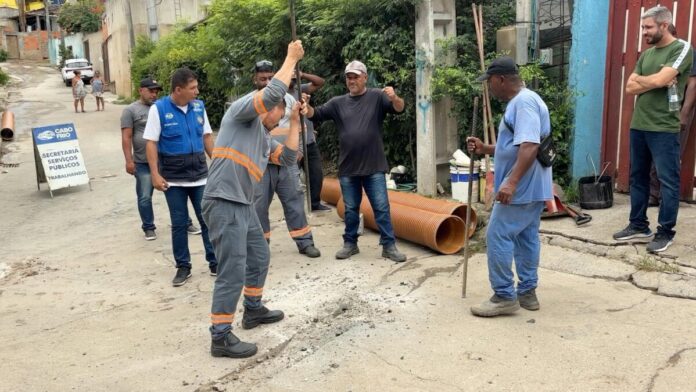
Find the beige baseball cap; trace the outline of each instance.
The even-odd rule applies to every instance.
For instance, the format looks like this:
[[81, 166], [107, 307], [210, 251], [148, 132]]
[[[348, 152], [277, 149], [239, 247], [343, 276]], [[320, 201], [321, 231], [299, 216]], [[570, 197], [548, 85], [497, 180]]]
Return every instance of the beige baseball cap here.
[[357, 60], [353, 60], [346, 66], [345, 70], [345, 74], [351, 73], [359, 75], [362, 74], [367, 74], [367, 69], [364, 63], [361, 62]]

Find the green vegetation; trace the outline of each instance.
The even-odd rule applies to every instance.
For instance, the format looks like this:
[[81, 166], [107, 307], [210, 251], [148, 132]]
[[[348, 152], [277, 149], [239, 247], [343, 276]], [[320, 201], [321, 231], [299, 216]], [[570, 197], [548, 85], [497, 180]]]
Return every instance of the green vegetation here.
[[4, 70], [0, 69], [0, 85], [4, 86], [5, 85], [9, 83], [10, 78], [9, 76]]
[[679, 273], [679, 268], [671, 264], [656, 260], [655, 258], [645, 255], [636, 265], [637, 270], [652, 272], [675, 273]]
[[65, 61], [68, 59], [73, 59], [74, 55], [71, 48], [66, 47], [65, 43], [63, 41], [59, 46], [58, 52], [59, 52], [60, 61], [58, 65], [58, 70], [62, 69], [65, 65]]
[[3, 62], [7, 61], [9, 54], [5, 49], [0, 49], [0, 62]]
[[101, 15], [104, 10], [101, 2], [94, 0], [79, 0], [76, 2], [66, 3], [62, 5], [57, 22], [65, 30], [70, 33], [90, 33], [99, 31], [101, 27]]

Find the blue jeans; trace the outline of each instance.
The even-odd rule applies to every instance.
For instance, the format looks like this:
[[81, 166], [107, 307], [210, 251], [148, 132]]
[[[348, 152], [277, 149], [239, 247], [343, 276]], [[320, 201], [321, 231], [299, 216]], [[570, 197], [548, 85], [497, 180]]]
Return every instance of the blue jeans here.
[[642, 131], [630, 129], [630, 188], [631, 210], [629, 218], [631, 228], [642, 231], [649, 229], [649, 222], [646, 214], [648, 206], [650, 191], [650, 173], [651, 165], [654, 161], [660, 186], [660, 192], [661, 200], [659, 209], [657, 233], [673, 238], [676, 233], [673, 229], [676, 224], [679, 205], [680, 167], [680, 148], [679, 133]]
[[372, 207], [377, 225], [380, 232], [380, 245], [385, 246], [389, 246], [395, 243], [394, 233], [390, 213], [390, 208], [384, 173], [380, 173], [364, 176], [343, 176], [339, 177], [343, 199], [345, 206], [345, 231], [343, 238], [345, 243], [357, 244], [358, 236], [359, 217], [363, 188]]
[[141, 230], [155, 230], [154, 217], [152, 202], [153, 188], [149, 166], [147, 163], [135, 163], [136, 167], [135, 175], [136, 181], [136, 190], [139, 214], [142, 222]]
[[[538, 283], [538, 268], [540, 256], [540, 243], [539, 236], [540, 216], [545, 204], [541, 202], [534, 202], [526, 204], [514, 204], [508, 205], [495, 203], [490, 217], [486, 235], [489, 278], [491, 286], [497, 296], [507, 299], [514, 299], [518, 294], [522, 294], [536, 288]], [[516, 290], [515, 287], [512, 266], [513, 259], [519, 282]]]
[[208, 232], [208, 228], [203, 219], [201, 211], [201, 203], [205, 186], [187, 187], [173, 186], [164, 192], [169, 209], [172, 228], [172, 245], [176, 268], [185, 267], [191, 268], [191, 260], [188, 245], [188, 237], [187, 228], [189, 223], [187, 202], [189, 198], [190, 200], [201, 228], [201, 235], [205, 251], [206, 259], [209, 263], [210, 268], [217, 265], [212, 244], [209, 239]]
[[[152, 203], [152, 197], [154, 189], [152, 184], [149, 166], [147, 163], [135, 163], [136, 167], [135, 175], [136, 181], [136, 190], [138, 209], [142, 224], [141, 227], [143, 231], [148, 230], [156, 230], [156, 226], [154, 223], [154, 215]], [[192, 222], [192, 221], [189, 216], [187, 219], [189, 226]]]

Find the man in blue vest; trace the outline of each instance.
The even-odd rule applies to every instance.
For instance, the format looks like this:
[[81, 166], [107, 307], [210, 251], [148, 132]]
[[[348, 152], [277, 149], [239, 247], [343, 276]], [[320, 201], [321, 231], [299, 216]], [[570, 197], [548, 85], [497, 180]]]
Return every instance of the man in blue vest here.
[[211, 156], [214, 143], [212, 133], [203, 102], [196, 99], [199, 92], [196, 74], [187, 68], [182, 68], [175, 71], [171, 79], [171, 94], [156, 101], [150, 110], [143, 138], [147, 140], [146, 153], [151, 173], [152, 183], [155, 188], [164, 192], [169, 209], [172, 228], [172, 245], [177, 272], [172, 282], [174, 286], [182, 286], [191, 275], [191, 261], [187, 233], [188, 219], [187, 200], [190, 199], [201, 227], [203, 244], [211, 275], [217, 275], [217, 263], [206, 225], [201, 215], [201, 202], [208, 175], [208, 168], [205, 154]]

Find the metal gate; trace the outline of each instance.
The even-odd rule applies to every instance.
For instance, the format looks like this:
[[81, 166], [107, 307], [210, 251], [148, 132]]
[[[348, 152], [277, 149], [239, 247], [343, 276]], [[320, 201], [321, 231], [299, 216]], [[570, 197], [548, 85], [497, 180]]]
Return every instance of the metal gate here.
[[[659, 1], [655, 0], [612, 0], [610, 6], [605, 88], [601, 158], [604, 162], [608, 162], [616, 180], [616, 190], [627, 193], [629, 186], [629, 129], [635, 101], [635, 97], [624, 93], [627, 78], [632, 73], [640, 53], [646, 46], [641, 33], [641, 16], [644, 11], [659, 4], [670, 9], [673, 13], [677, 36], [690, 42], [694, 42], [696, 16], [694, 12], [695, 0]], [[692, 126], [685, 153], [682, 161], [680, 197], [684, 200], [693, 200], [694, 176], [696, 141], [696, 127]]]

